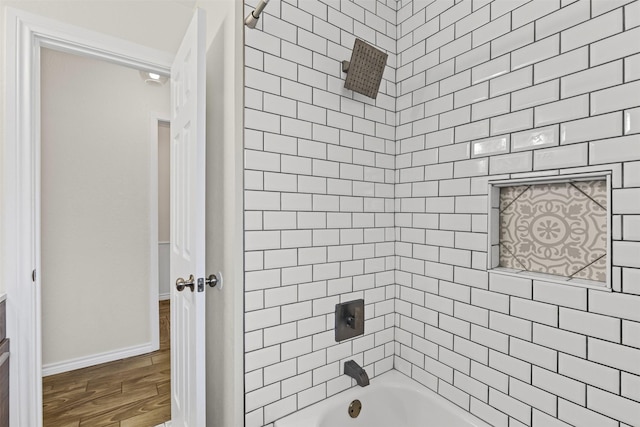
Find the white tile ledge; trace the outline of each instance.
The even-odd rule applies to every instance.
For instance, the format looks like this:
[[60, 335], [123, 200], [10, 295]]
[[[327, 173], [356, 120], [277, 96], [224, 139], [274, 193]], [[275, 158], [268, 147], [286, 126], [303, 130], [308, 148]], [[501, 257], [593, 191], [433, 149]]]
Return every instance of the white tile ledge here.
[[541, 273], [532, 272], [524, 270], [518, 270], [501, 267], [496, 267], [487, 271], [490, 273], [528, 279], [563, 285], [598, 290], [608, 292], [612, 292], [611, 288], [606, 286], [604, 282], [591, 281], [582, 279], [571, 279], [553, 275]]

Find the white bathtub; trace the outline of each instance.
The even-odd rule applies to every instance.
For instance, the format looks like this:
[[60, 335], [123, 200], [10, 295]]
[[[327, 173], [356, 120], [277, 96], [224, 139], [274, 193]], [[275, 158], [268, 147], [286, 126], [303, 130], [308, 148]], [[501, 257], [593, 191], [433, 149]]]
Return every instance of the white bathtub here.
[[[275, 422], [275, 427], [490, 427], [490, 425], [480, 420], [408, 377], [393, 370], [372, 379], [369, 386], [352, 388], [290, 415]], [[352, 419], [348, 413], [349, 404], [355, 399], [361, 400], [362, 410], [358, 417]]]

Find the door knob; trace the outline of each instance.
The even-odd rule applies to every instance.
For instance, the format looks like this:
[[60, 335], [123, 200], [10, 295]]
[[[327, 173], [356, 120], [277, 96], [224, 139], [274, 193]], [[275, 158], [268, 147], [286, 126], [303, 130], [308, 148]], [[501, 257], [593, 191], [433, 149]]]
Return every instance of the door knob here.
[[205, 279], [206, 284], [210, 286], [210, 287], [214, 287], [219, 284], [220, 281], [219, 280], [217, 276], [218, 275], [212, 274]]
[[176, 287], [179, 292], [181, 292], [186, 288], [184, 287], [189, 287], [192, 293], [193, 291], [194, 293], [195, 283], [195, 279], [193, 275], [191, 274], [188, 280], [186, 280], [182, 278], [178, 278], [176, 281]]
[[210, 274], [206, 279], [205, 277], [205, 282], [208, 286], [212, 287], [216, 287], [216, 289], [221, 290], [223, 285], [223, 279], [222, 274], [221, 272], [217, 272], [217, 274]]

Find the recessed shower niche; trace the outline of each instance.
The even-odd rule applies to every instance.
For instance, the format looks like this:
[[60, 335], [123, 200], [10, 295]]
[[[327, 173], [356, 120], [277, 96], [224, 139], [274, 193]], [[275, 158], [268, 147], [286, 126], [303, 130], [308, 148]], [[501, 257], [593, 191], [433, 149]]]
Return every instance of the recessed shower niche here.
[[580, 176], [547, 178], [535, 180], [516, 180], [491, 182], [490, 231], [490, 266], [495, 272], [542, 277], [546, 279], [566, 283], [609, 288], [610, 273], [609, 250], [610, 246], [609, 187], [607, 175], [591, 176]]

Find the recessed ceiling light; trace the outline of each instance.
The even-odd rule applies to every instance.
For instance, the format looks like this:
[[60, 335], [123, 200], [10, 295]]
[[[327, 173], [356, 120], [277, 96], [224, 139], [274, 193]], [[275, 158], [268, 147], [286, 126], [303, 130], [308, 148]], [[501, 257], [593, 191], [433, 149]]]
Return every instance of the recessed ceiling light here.
[[160, 74], [152, 72], [144, 71], [139, 71], [140, 75], [143, 80], [148, 84], [155, 85], [163, 85], [168, 81], [168, 77], [160, 75]]

